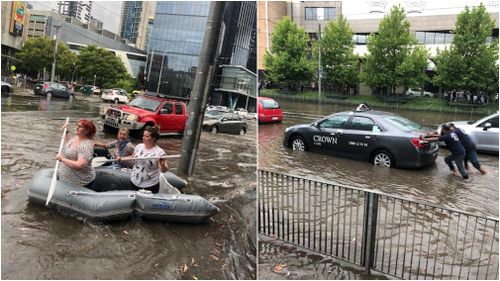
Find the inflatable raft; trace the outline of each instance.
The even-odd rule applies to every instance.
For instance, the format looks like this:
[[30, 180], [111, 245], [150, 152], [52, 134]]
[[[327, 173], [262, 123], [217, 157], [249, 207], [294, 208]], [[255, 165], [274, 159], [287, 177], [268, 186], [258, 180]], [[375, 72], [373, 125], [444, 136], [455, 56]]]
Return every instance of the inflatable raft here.
[[[70, 214], [97, 221], [105, 221], [122, 220], [132, 216], [136, 216], [146, 219], [165, 221], [192, 223], [201, 223], [219, 212], [219, 208], [214, 205], [201, 196], [181, 194], [179, 190], [185, 186], [186, 182], [169, 171], [160, 175], [160, 192], [156, 194], [146, 191], [134, 191], [130, 185], [130, 171], [108, 167], [96, 167], [96, 191], [83, 187], [60, 181], [57, 182], [54, 194], [49, 203], [49, 207]], [[43, 169], [36, 173], [33, 178], [28, 184], [28, 196], [31, 203], [45, 205], [47, 196], [53, 173], [53, 169]]]

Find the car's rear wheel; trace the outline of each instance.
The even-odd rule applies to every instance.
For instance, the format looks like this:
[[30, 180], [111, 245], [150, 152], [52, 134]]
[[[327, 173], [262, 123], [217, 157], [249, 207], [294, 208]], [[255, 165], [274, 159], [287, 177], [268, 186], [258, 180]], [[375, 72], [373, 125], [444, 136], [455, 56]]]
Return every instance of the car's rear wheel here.
[[210, 130], [211, 133], [213, 134], [217, 134], [218, 133], [218, 129], [217, 126], [212, 126]]
[[380, 150], [376, 152], [375, 153], [373, 157], [373, 164], [376, 166], [385, 167], [389, 168], [394, 166], [394, 159], [392, 155], [392, 154], [385, 150]]
[[239, 133], [239, 135], [244, 135], [246, 132], [247, 131], [243, 128], [240, 128]]
[[6, 93], [6, 94], [10, 93], [10, 88], [7, 86], [3, 86], [1, 89], [1, 93]]
[[291, 146], [293, 150], [300, 151], [305, 151], [307, 150], [307, 146], [305, 140], [300, 136], [294, 136], [291, 141]]

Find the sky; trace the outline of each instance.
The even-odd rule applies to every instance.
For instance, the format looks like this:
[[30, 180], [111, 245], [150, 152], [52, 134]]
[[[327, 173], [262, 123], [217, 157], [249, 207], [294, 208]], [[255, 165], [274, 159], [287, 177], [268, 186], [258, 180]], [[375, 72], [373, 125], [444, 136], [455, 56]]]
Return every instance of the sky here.
[[[421, 5], [415, 5], [423, 8], [422, 12], [408, 14], [409, 17], [424, 15], [455, 14], [463, 10], [465, 6], [478, 6], [482, 1], [489, 12], [498, 12], [498, 0], [431, 0], [427, 1], [421, 0], [351, 0], [347, 1], [342, 1], [342, 11], [345, 17], [349, 19], [376, 18], [384, 17], [384, 13], [370, 13], [370, 2], [374, 2], [385, 3], [385, 7], [384, 12], [388, 12], [393, 5], [401, 4], [407, 11], [408, 3], [416, 3]], [[103, 28], [119, 35], [119, 27], [122, 1], [94, 1], [91, 13], [93, 17], [103, 22]], [[49, 10], [53, 9], [57, 11], [57, 1], [27, 1], [32, 4], [35, 10]]]
[[[120, 17], [122, 5], [122, 1], [93, 1], [93, 7], [92, 5], [91, 15], [95, 18], [103, 22], [103, 28], [114, 33], [119, 34], [119, 29]], [[54, 9], [57, 13], [57, 1], [27, 1], [32, 5], [34, 10], [49, 10]]]

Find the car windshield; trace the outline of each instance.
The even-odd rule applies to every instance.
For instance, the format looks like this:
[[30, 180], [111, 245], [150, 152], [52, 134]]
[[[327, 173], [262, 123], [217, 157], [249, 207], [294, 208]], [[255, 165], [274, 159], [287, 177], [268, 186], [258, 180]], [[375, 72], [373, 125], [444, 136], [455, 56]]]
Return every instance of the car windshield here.
[[131, 106], [147, 110], [152, 111], [156, 111], [159, 106], [161, 103], [161, 102], [157, 100], [149, 99], [142, 97], [138, 97], [128, 104], [130, 106]]
[[212, 110], [207, 112], [206, 111], [205, 116], [208, 118], [213, 119], [217, 119], [221, 117], [224, 113], [227, 113], [225, 112], [216, 110]]
[[417, 123], [403, 117], [395, 115], [393, 115], [385, 117], [385, 119], [397, 127], [405, 131], [409, 131], [418, 130], [423, 128], [423, 126]]
[[279, 104], [273, 100], [261, 100], [261, 101], [263, 108], [268, 109], [277, 109], [279, 108]]

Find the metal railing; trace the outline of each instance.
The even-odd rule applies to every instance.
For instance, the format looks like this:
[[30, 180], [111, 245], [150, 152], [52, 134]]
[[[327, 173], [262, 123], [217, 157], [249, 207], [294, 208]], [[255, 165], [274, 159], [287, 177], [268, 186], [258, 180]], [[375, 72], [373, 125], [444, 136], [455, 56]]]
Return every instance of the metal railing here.
[[259, 169], [258, 229], [260, 233], [364, 267], [367, 272], [374, 270], [403, 279], [498, 279], [499, 268], [498, 218], [484, 217], [427, 203], [418, 202], [365, 189], [348, 187]]

